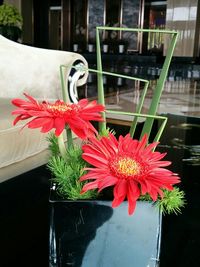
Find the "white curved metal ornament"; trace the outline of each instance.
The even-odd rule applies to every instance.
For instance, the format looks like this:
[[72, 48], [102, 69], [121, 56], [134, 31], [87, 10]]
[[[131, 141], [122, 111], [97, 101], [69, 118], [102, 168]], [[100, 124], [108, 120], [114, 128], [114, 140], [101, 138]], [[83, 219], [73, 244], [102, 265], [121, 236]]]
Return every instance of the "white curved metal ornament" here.
[[78, 103], [78, 96], [77, 87], [77, 83], [80, 77], [84, 75], [85, 73], [85, 71], [83, 69], [83, 64], [81, 63], [79, 64], [74, 67], [75, 71], [73, 74], [68, 77], [69, 87], [69, 93], [68, 91], [70, 99], [73, 103]]

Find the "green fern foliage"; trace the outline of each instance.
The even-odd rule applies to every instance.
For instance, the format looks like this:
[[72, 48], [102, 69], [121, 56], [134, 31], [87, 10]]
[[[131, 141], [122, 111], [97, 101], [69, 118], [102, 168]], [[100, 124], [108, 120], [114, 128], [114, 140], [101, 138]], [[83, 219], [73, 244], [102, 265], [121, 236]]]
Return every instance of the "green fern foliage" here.
[[49, 150], [51, 151], [51, 155], [54, 156], [58, 156], [60, 154], [57, 140], [56, 136], [52, 133], [51, 132], [47, 138], [47, 140], [49, 144]]
[[49, 139], [50, 143], [50, 148], [52, 152], [52, 155], [47, 165], [48, 168], [51, 172], [53, 176], [52, 180], [56, 183], [57, 187], [57, 192], [62, 198], [74, 200], [81, 199], [92, 199], [97, 196], [97, 192], [92, 190], [85, 193], [81, 195], [82, 186], [83, 188], [84, 183], [79, 181], [80, 177], [85, 174], [84, 168], [86, 167], [86, 162], [82, 159], [81, 154], [82, 156], [82, 151], [80, 147], [76, 146], [73, 148], [66, 150], [67, 160], [63, 159], [59, 154], [58, 146], [56, 137], [50, 135]]
[[[185, 195], [184, 191], [182, 191], [178, 188], [176, 187], [171, 191], [164, 189], [163, 191], [164, 195], [163, 198], [159, 197], [158, 198], [154, 203], [155, 206], [160, 209], [163, 215], [169, 214], [168, 215], [173, 213], [177, 215], [180, 213], [181, 213], [181, 209], [185, 206]], [[139, 200], [144, 201], [152, 201], [152, 200], [149, 194], [144, 194], [146, 195], [141, 196]]]
[[164, 190], [163, 189], [164, 195], [164, 197], [163, 198], [159, 198], [158, 201], [156, 201], [155, 205], [160, 208], [160, 209], [164, 215], [167, 214], [171, 214], [173, 213], [177, 215], [180, 213], [181, 213], [181, 207], [182, 209], [185, 205], [186, 204], [185, 199], [185, 195], [184, 191], [180, 190], [179, 188], [175, 187], [172, 191]]

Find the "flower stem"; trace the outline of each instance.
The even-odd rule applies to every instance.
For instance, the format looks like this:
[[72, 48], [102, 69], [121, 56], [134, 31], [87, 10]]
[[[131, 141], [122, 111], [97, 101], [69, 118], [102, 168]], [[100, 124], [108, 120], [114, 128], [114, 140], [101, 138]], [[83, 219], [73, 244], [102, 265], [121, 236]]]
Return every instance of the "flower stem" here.
[[68, 126], [66, 129], [67, 136], [67, 140], [68, 148], [69, 149], [73, 148], [73, 143], [72, 132], [70, 128]]
[[66, 160], [66, 151], [63, 135], [63, 133], [59, 135], [58, 138], [58, 144], [59, 150], [61, 154], [61, 156], [64, 157], [62, 158]]

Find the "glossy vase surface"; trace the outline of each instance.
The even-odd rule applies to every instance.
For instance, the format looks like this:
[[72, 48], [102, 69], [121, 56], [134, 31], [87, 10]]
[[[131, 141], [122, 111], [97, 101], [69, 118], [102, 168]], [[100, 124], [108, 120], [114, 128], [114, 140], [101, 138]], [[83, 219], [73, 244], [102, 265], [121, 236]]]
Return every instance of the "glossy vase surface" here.
[[129, 216], [128, 213], [127, 201], [123, 202], [118, 208], [111, 208], [111, 201], [98, 200], [80, 201], [74, 201], [56, 200], [50, 198], [50, 215], [49, 266], [60, 267], [68, 266], [79, 267], [152, 267], [158, 267], [160, 250], [161, 230], [161, 225], [162, 217], [160, 211], [156, 208], [150, 202], [138, 201], [136, 209], [133, 215]]

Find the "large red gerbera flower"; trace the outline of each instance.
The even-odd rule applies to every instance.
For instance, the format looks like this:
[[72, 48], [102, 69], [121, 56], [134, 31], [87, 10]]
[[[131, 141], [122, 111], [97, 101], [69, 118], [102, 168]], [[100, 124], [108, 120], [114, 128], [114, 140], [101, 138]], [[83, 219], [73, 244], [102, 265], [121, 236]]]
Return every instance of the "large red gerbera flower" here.
[[156, 147], [158, 143], [155, 142], [151, 144], [147, 145], [147, 135], [144, 135], [141, 141], [132, 139], [129, 134], [124, 137], [120, 136], [118, 141], [111, 133], [108, 137], [103, 137], [99, 140], [94, 138], [90, 139], [90, 143], [83, 146], [83, 159], [97, 168], [86, 168], [89, 172], [80, 178], [80, 181], [89, 180], [95, 180], [84, 185], [82, 192], [85, 192], [89, 190], [98, 188], [100, 192], [104, 187], [114, 186], [114, 198], [112, 206], [116, 207], [120, 205], [123, 200], [127, 197], [129, 205], [129, 214], [133, 213], [135, 208], [137, 199], [142, 195], [149, 193], [151, 197], [154, 201], [157, 200], [158, 194], [162, 197], [163, 193], [162, 189], [174, 190], [173, 189], [172, 185], [180, 182], [179, 177], [174, 173], [162, 167], [170, 165], [172, 163], [168, 161], [160, 161], [167, 153], [153, 152], [152, 149]]
[[87, 99], [82, 99], [76, 104], [68, 104], [63, 101], [58, 100], [54, 103], [50, 103], [46, 101], [40, 103], [32, 97], [27, 94], [24, 94], [29, 101], [24, 100], [20, 99], [16, 99], [12, 100], [13, 104], [19, 108], [11, 113], [14, 115], [18, 115], [14, 121], [14, 126], [18, 121], [27, 119], [32, 118], [26, 125], [30, 128], [41, 128], [41, 132], [45, 133], [50, 131], [51, 129], [55, 129], [55, 135], [59, 136], [62, 132], [67, 124], [75, 134], [82, 139], [85, 139], [92, 136], [97, 132], [90, 122], [90, 120], [97, 121], [102, 121], [102, 118], [100, 112], [104, 111], [104, 107], [95, 101], [91, 101], [90, 104]]

